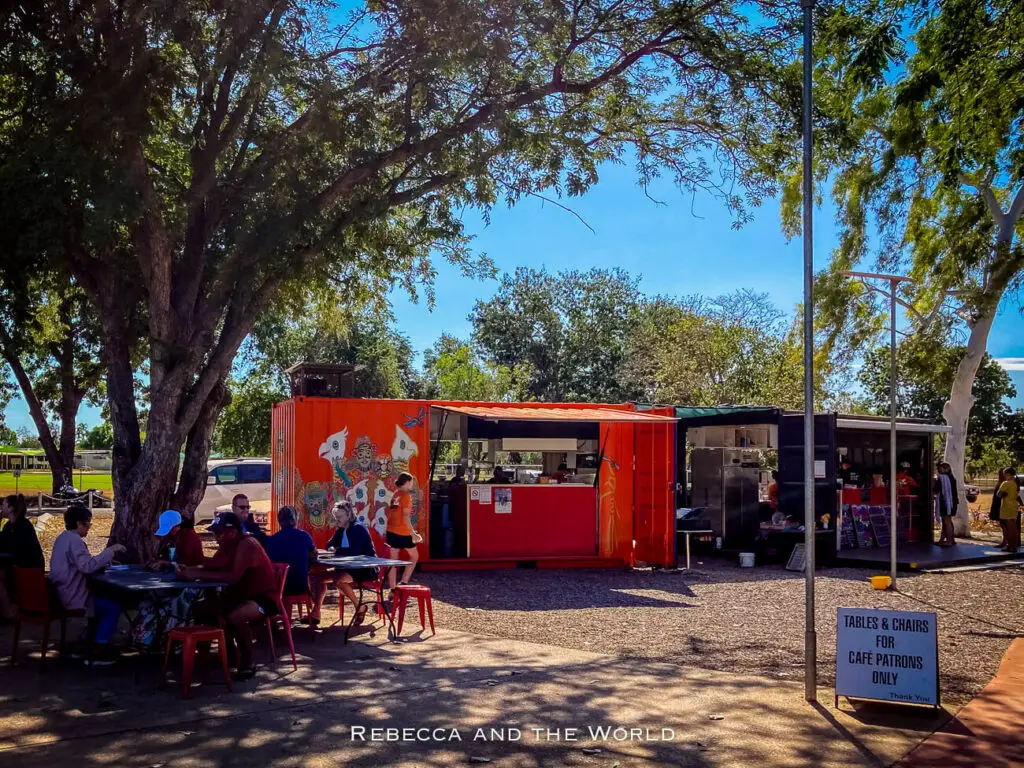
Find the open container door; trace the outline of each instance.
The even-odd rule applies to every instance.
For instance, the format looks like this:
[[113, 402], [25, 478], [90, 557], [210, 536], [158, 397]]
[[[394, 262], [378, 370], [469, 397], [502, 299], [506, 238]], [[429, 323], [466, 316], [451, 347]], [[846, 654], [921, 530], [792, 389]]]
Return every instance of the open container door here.
[[[675, 539], [676, 435], [677, 425], [673, 422], [656, 423], [640, 423], [634, 425], [634, 534], [635, 548], [634, 561], [638, 564], [656, 564], [665, 567], [676, 567]], [[651, 409], [648, 414], [674, 416], [674, 408]]]

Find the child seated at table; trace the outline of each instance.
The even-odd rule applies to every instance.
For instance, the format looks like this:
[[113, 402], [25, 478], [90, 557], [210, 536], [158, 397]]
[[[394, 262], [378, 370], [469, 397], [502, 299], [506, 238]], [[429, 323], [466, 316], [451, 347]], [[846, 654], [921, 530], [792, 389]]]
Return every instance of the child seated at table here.
[[[365, 617], [368, 605], [360, 603], [353, 584], [371, 582], [377, 578], [377, 568], [357, 568], [344, 571], [330, 570], [319, 568], [311, 574], [314, 602], [313, 614], [309, 619], [310, 624], [319, 624], [323, 604], [329, 584], [334, 584], [344, 598], [351, 602], [356, 612], [354, 621], [355, 625], [361, 624]], [[339, 502], [333, 509], [333, 514], [337, 527], [332, 537], [327, 544], [327, 550], [334, 550], [334, 555], [340, 557], [361, 555], [372, 557], [376, 556], [373, 543], [369, 531], [363, 526], [356, 522], [353, 508], [350, 502]]]
[[97, 555], [92, 557], [84, 540], [90, 529], [92, 521], [92, 512], [81, 504], [69, 506], [64, 515], [65, 531], [56, 538], [51, 554], [49, 579], [54, 586], [65, 611], [83, 610], [94, 619], [93, 641], [96, 645], [93, 663], [98, 666], [114, 664], [117, 659], [117, 654], [110, 644], [116, 630], [122, 607], [117, 602], [105, 597], [92, 594], [88, 581], [88, 576], [101, 571], [112, 563], [116, 555], [124, 553], [126, 548], [120, 544], [110, 546]]

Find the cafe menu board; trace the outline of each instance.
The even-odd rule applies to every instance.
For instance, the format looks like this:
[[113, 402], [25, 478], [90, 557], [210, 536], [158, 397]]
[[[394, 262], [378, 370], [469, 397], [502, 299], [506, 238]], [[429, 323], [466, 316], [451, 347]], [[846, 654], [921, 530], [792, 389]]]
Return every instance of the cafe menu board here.
[[940, 706], [938, 671], [937, 636], [937, 621], [935, 613], [838, 608], [838, 617], [835, 695], [854, 698], [923, 705]]

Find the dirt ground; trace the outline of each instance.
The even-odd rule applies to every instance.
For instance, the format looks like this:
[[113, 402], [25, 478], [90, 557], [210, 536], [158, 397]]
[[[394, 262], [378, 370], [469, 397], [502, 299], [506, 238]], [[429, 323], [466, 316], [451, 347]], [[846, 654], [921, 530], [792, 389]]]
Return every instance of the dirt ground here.
[[[694, 572], [606, 570], [507, 570], [417, 574], [417, 581], [433, 587], [435, 621], [439, 627], [644, 660], [664, 661], [699, 668], [796, 680], [801, 677], [803, 660], [804, 584], [802, 576], [771, 565], [744, 570], [717, 559], [694, 560]], [[944, 693], [952, 703], [964, 703], [987, 683], [1013, 638], [1024, 635], [1024, 567], [1018, 567], [944, 574], [908, 574], [900, 579], [898, 593], [873, 591], [867, 581], [868, 571], [857, 569], [823, 569], [818, 576], [816, 598], [819, 668], [823, 686], [831, 683], [834, 675], [837, 607], [867, 607], [938, 612], [940, 667]], [[87, 542], [92, 553], [105, 547], [112, 520], [110, 512], [98, 512]], [[46, 556], [64, 525], [57, 515], [48, 520], [40, 537]], [[977, 531], [978, 539], [999, 535], [993, 532]]]
[[[744, 570], [720, 561], [703, 561], [697, 573], [609, 570], [549, 571], [524, 570], [428, 573], [419, 579], [432, 587], [437, 624], [463, 631], [612, 654], [628, 658], [666, 661], [686, 666], [788, 679], [802, 677], [804, 634], [804, 580], [776, 565]], [[940, 671], [943, 693], [951, 703], [964, 702], [979, 691], [993, 675], [1004, 652], [1015, 637], [1024, 636], [1024, 566], [987, 571], [908, 575], [900, 580], [898, 593], [871, 590], [865, 570], [823, 569], [815, 583], [820, 684], [830, 685], [834, 678], [837, 607], [861, 607], [938, 613]]]

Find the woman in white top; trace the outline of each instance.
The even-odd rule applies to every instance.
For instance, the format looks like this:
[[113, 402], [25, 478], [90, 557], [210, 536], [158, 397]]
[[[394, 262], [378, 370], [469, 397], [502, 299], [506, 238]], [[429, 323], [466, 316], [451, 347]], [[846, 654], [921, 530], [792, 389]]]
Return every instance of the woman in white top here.
[[83, 610], [95, 618], [95, 631], [93, 641], [98, 647], [94, 662], [98, 665], [113, 664], [117, 656], [110, 650], [110, 643], [116, 629], [121, 610], [120, 605], [116, 602], [101, 596], [94, 596], [89, 589], [88, 576], [101, 571], [111, 563], [116, 555], [125, 552], [125, 547], [119, 543], [109, 547], [95, 557], [91, 555], [84, 540], [91, 526], [92, 512], [82, 505], [71, 505], [64, 514], [66, 530], [56, 538], [51, 555], [49, 579], [54, 586], [65, 610]]

